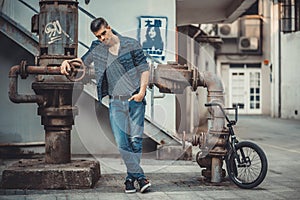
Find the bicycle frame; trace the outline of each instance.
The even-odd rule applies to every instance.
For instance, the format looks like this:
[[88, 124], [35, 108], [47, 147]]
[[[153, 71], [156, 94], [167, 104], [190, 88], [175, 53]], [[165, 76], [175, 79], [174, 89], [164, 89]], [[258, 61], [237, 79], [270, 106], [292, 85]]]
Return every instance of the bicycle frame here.
[[[229, 134], [230, 138], [227, 139], [227, 143], [229, 147], [228, 151], [226, 156], [230, 155], [233, 151], [235, 156], [237, 156], [237, 159], [239, 165], [245, 164], [246, 161], [247, 163], [247, 158], [246, 158], [244, 153], [242, 149], [241, 148], [242, 162], [237, 154], [236, 149], [236, 147], [235, 149], [237, 143], [239, 142], [236, 137], [234, 132], [233, 127], [237, 123], [238, 119], [238, 107], [230, 108], [224, 108], [218, 103], [208, 103], [204, 105], [207, 106], [218, 106], [222, 112], [225, 118], [228, 123], [227, 126], [229, 130]], [[235, 112], [235, 120], [230, 120], [227, 115], [226, 116], [225, 110], [234, 110]]]
[[[238, 164], [238, 166], [241, 167], [251, 165], [251, 162], [248, 157], [246, 157], [244, 152], [243, 149], [240, 149], [242, 160], [241, 160], [239, 155], [238, 155], [236, 150], [236, 146], [238, 143], [239, 142], [236, 137], [234, 131], [233, 126], [236, 125], [237, 119], [237, 107], [233, 108], [224, 108], [225, 110], [229, 110], [234, 109], [235, 111], [235, 121], [230, 121], [226, 115], [226, 119], [228, 123], [227, 126], [229, 130], [230, 140], [228, 137], [227, 143], [229, 144], [230, 148], [231, 149], [228, 149], [227, 155], [230, 155], [233, 151], [233, 155], [236, 157]], [[222, 113], [225, 114], [225, 112]]]
[[[227, 151], [223, 159], [225, 160], [228, 174], [232, 182], [234, 182], [238, 187], [246, 189], [250, 189], [259, 185], [264, 179], [267, 173], [268, 164], [266, 156], [262, 149], [257, 145], [255, 143], [247, 141], [243, 141], [239, 142], [236, 137], [234, 131], [233, 127], [237, 122], [237, 113], [238, 109], [237, 107], [233, 108], [223, 108], [221, 104], [215, 103], [209, 103], [204, 106], [218, 106], [222, 112], [226, 120], [229, 134], [226, 140], [226, 145]], [[229, 119], [224, 110], [232, 110], [235, 109], [235, 120], [229, 120]], [[259, 163], [260, 167], [259, 171], [253, 170], [252, 165], [252, 160]], [[255, 161], [254, 157], [249, 155], [253, 152], [257, 154]], [[244, 168], [241, 171], [240, 168]], [[247, 176], [251, 176], [250, 178]]]

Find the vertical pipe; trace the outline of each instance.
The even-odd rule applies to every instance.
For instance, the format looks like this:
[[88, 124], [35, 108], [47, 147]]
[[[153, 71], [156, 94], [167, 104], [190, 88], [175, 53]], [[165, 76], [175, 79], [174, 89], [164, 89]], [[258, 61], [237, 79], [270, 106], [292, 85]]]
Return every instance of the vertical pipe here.
[[211, 181], [211, 182], [216, 183], [217, 183], [221, 182], [222, 166], [222, 160], [220, 158], [216, 157], [212, 157], [211, 176], [212, 174]]
[[[202, 86], [207, 87], [208, 94], [207, 98], [207, 102], [214, 103], [214, 102], [224, 105], [224, 89], [223, 84], [221, 80], [217, 75], [210, 72], [203, 72], [199, 73], [199, 77], [198, 81], [197, 86]], [[225, 143], [220, 143], [222, 144], [217, 144], [210, 150], [209, 154], [212, 158], [211, 167], [211, 182], [221, 182], [222, 172], [222, 160], [219, 155], [225, 155], [226, 151], [225, 147]], [[216, 107], [212, 107], [210, 108], [212, 115], [212, 125], [209, 129], [207, 133], [207, 137], [211, 137], [211, 139], [217, 141], [221, 135], [224, 135], [223, 127], [225, 126], [225, 119], [222, 112], [221, 112], [220, 108]]]
[[70, 130], [60, 131], [50, 130], [46, 130], [45, 141], [45, 162], [49, 164], [57, 164], [70, 163], [71, 159], [70, 140]]

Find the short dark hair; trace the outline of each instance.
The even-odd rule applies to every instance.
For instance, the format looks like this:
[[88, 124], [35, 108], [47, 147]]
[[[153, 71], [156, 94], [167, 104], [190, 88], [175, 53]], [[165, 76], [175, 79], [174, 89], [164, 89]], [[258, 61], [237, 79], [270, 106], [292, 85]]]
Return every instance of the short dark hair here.
[[101, 17], [94, 19], [91, 23], [90, 25], [90, 29], [93, 33], [98, 31], [103, 26], [107, 27], [108, 25], [107, 21], [103, 18]]

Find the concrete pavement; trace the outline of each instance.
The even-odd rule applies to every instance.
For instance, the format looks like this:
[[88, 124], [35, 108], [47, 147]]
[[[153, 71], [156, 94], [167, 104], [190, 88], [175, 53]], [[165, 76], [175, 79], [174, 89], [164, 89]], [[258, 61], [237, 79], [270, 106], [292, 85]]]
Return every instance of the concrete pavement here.
[[[257, 199], [300, 199], [300, 162], [299, 158], [300, 154], [300, 121], [290, 120], [275, 119], [263, 116], [240, 116], [238, 123], [235, 129], [237, 135], [240, 140], [250, 140], [258, 144], [265, 152], [267, 156], [269, 167], [267, 176], [263, 183], [256, 188], [249, 190], [240, 189], [232, 183], [226, 178], [221, 184], [213, 184], [205, 181], [201, 175], [201, 169], [195, 161], [165, 161], [157, 160], [146, 155], [142, 161], [142, 165], [147, 175], [151, 180], [152, 184], [151, 191], [144, 194], [138, 192], [133, 194], [125, 194], [123, 190], [124, 174], [125, 166], [121, 159], [117, 158], [97, 157], [100, 162], [102, 176], [99, 181], [93, 189], [83, 190], [10, 190], [0, 189], [0, 199], [96, 199], [162, 199]], [[0, 160], [0, 168], [1, 172], [13, 160]]]

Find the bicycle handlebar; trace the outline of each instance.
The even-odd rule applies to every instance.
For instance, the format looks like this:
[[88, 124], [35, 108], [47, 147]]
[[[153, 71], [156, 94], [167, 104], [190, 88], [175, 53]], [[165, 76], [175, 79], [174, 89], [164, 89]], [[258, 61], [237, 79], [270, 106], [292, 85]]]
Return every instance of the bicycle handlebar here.
[[218, 103], [205, 103], [206, 108], [207, 107], [214, 106], [219, 106], [222, 110], [222, 106]]
[[[205, 103], [205, 105], [206, 107], [217, 106], [220, 108], [224, 116], [228, 123], [233, 124], [231, 125], [235, 125], [238, 119], [238, 107], [230, 108], [223, 108], [221, 104], [217, 103]], [[229, 120], [229, 119], [224, 110], [231, 110], [234, 109], [235, 111], [235, 121], [233, 121]]]

